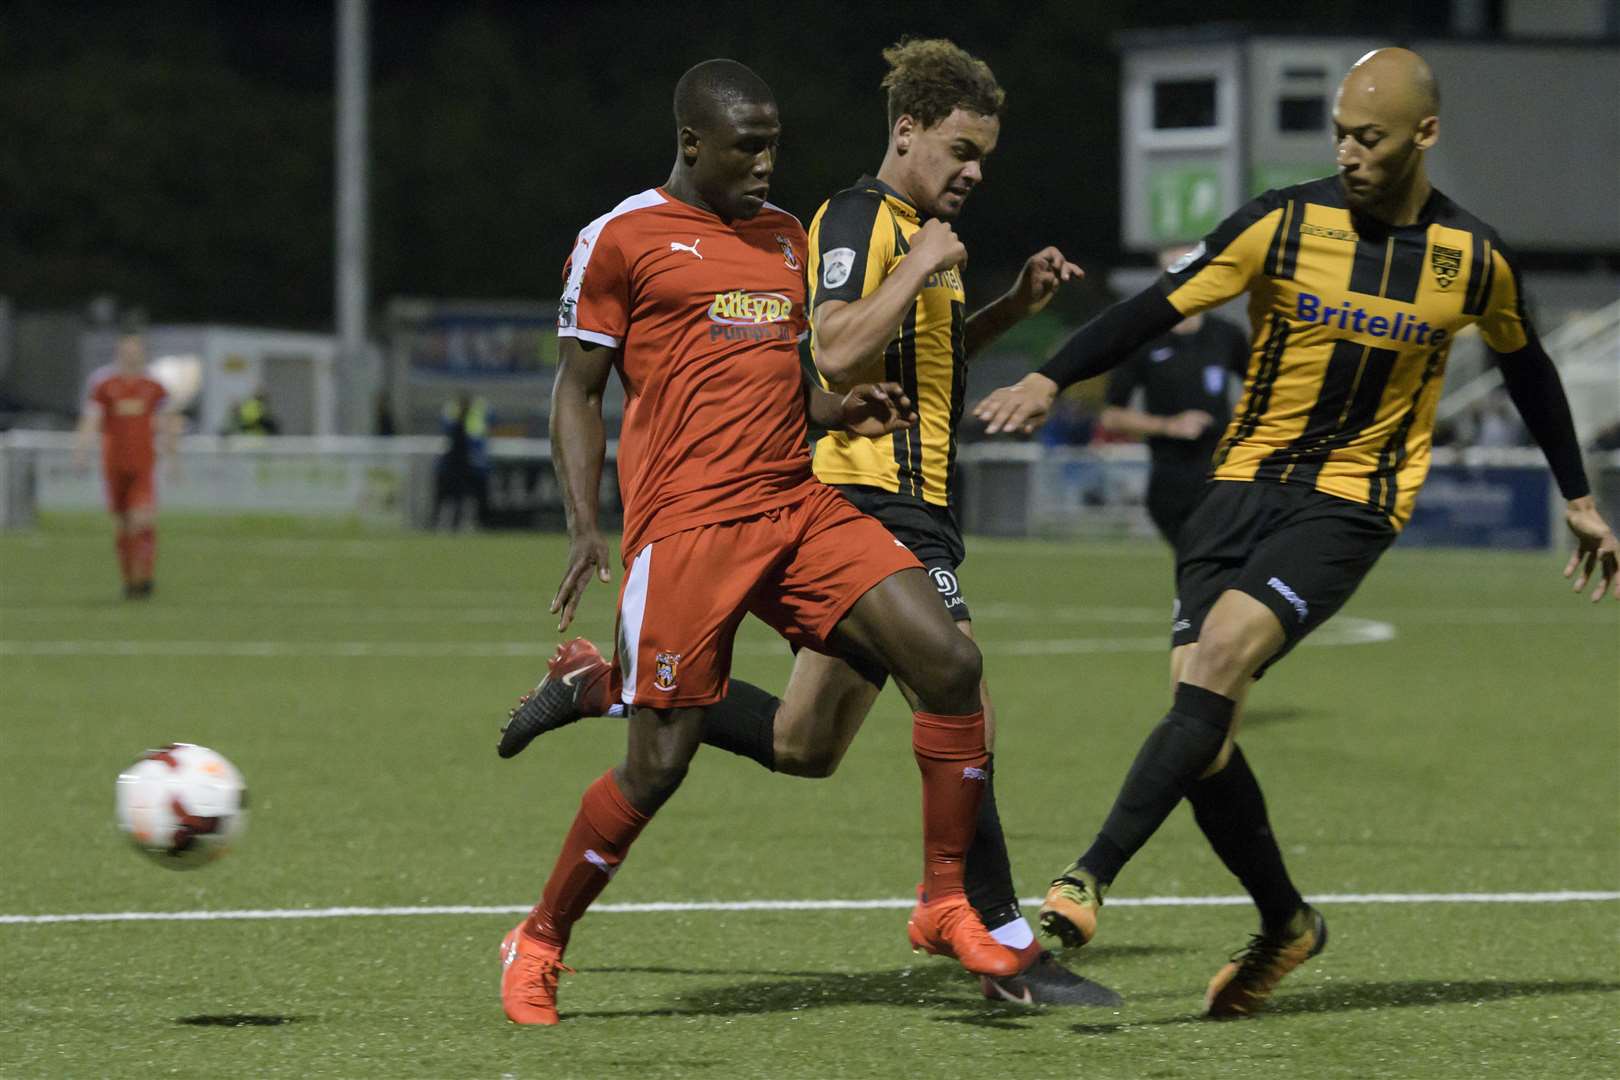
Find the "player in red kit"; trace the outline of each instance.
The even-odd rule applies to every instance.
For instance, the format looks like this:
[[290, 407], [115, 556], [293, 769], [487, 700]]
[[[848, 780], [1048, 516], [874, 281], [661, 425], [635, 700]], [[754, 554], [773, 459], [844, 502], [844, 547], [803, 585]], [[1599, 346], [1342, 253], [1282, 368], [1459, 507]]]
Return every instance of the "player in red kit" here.
[[118, 338], [114, 363], [98, 368], [90, 378], [77, 432], [75, 462], [80, 468], [87, 464], [90, 447], [99, 432], [102, 445], [102, 468], [108, 507], [116, 522], [115, 538], [125, 598], [139, 599], [152, 595], [156, 552], [156, 496], [154, 476], [160, 436], [165, 457], [173, 454], [179, 418], [162, 410], [168, 396], [163, 386], [146, 372], [145, 342], [138, 328], [126, 328]]
[[805, 233], [797, 219], [765, 201], [781, 132], [773, 93], [755, 73], [732, 60], [710, 60], [687, 71], [675, 88], [678, 157], [668, 183], [629, 198], [581, 231], [567, 266], [559, 318], [560, 360], [552, 407], [552, 447], [566, 502], [571, 541], [569, 563], [551, 607], [565, 629], [592, 577], [608, 581], [608, 549], [597, 528], [597, 495], [605, 447], [600, 398], [610, 372], [617, 371], [627, 395], [618, 459], [625, 518], [613, 688], [630, 711], [626, 759], [589, 786], [537, 907], [502, 942], [504, 1010], [518, 1024], [556, 1024], [556, 986], [573, 925], [607, 884], [646, 822], [676, 790], [701, 742], [704, 711], [726, 696], [734, 633], [745, 615], [754, 614], [796, 646], [878, 665], [917, 690], [912, 746], [923, 778], [924, 880], [930, 905], [930, 946], [976, 972], [1003, 976], [1016, 970], [1016, 958], [992, 939], [963, 895], [963, 867], [987, 770], [978, 649], [954, 624], [917, 559], [874, 520], [813, 476], [805, 422], [873, 438], [912, 425], [911, 403], [896, 383], [863, 384], [840, 396], [806, 383], [796, 345], [806, 330]]

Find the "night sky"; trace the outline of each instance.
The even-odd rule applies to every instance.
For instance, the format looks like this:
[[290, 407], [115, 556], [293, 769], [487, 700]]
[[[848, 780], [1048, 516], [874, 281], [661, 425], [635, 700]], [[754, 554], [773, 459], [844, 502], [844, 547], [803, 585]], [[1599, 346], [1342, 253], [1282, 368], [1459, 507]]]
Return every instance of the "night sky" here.
[[[1119, 260], [1117, 31], [1233, 20], [1269, 29], [1417, 35], [1443, 31], [1446, 4], [1415, 13], [1398, 0], [1342, 0], [1312, 4], [1313, 22], [1278, 22], [1275, 2], [1168, 0], [1152, 3], [870, 4], [407, 3], [377, 0], [372, 5], [373, 298], [379, 308], [391, 295], [550, 299], [575, 231], [627, 195], [665, 180], [673, 157], [672, 84], [685, 67], [712, 56], [731, 56], [756, 68], [776, 89], [785, 133], [771, 198], [807, 220], [823, 198], [880, 164], [886, 136], [880, 50], [905, 34], [949, 36], [990, 63], [1009, 94], [1002, 141], [959, 227], [970, 249], [969, 293], [1004, 287], [1026, 254], [1050, 242], [1096, 270]], [[75, 307], [110, 292], [161, 321], [243, 322], [328, 329], [332, 319], [334, 15], [329, 4], [189, 2], [74, 3], [11, 0], [0, 11], [0, 291], [24, 310]], [[1065, 302], [1084, 310], [1099, 298], [1077, 289]]]

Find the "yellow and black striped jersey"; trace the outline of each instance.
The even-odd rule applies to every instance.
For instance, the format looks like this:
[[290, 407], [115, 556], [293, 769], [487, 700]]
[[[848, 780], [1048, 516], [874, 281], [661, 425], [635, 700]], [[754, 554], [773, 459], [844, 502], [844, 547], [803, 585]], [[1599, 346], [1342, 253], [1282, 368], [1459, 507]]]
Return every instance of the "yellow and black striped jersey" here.
[[1515, 353], [1533, 340], [1516, 271], [1496, 232], [1434, 190], [1413, 226], [1391, 227], [1349, 211], [1336, 176], [1262, 194], [1232, 215], [1161, 279], [1160, 287], [1175, 310], [1187, 316], [1247, 292], [1253, 336], [1243, 395], [1214, 455], [1213, 478], [1300, 484], [1378, 508], [1399, 528], [1406, 522], [1429, 466], [1433, 424], [1448, 352], [1458, 332], [1475, 322], [1492, 350]]
[[[917, 408], [918, 422], [912, 428], [873, 440], [834, 432], [815, 442], [813, 466], [824, 483], [869, 485], [947, 507], [952, 504], [955, 487], [956, 427], [964, 407], [965, 365], [965, 294], [958, 268], [932, 274], [882, 355], [852, 377], [857, 382], [886, 380], [900, 383]], [[876, 290], [909, 250], [910, 238], [923, 224], [917, 209], [884, 182], [868, 176], [825, 202], [813, 217], [809, 232], [812, 355], [816, 349], [816, 309], [827, 300], [856, 301]]]

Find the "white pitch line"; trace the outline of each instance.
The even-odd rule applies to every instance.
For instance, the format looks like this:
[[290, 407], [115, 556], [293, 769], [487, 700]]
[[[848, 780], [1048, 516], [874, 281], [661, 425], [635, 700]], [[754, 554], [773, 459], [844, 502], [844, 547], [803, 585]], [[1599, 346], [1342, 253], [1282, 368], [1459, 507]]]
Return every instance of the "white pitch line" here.
[[[542, 657], [553, 647], [544, 641], [289, 641], [283, 640], [237, 641], [110, 639], [104, 640], [11, 640], [0, 640], [0, 656], [65, 657], [211, 657], [254, 658], [306, 657], [337, 658]], [[1040, 656], [1118, 653], [1163, 652], [1169, 647], [1167, 636], [1046, 638], [1018, 640], [980, 640], [986, 656]], [[1373, 620], [1342, 616], [1305, 641], [1306, 646], [1336, 646], [1369, 644], [1393, 640], [1398, 632], [1392, 624]], [[741, 656], [789, 656], [787, 645], [780, 640], [738, 641], [734, 651]]]
[[[205, 921], [516, 914], [530, 911], [529, 905], [439, 905], [400, 907], [350, 907], [43, 914], [0, 914], [0, 925], [26, 925], [72, 923]], [[710, 912], [838, 911], [911, 908], [915, 898], [874, 899], [714, 901], [605, 903], [592, 906], [592, 913], [627, 914]], [[1313, 905], [1539, 903], [1620, 902], [1620, 891], [1565, 891], [1550, 892], [1321, 894], [1309, 898]], [[1246, 896], [1159, 897], [1109, 897], [1109, 907], [1190, 907], [1243, 906], [1253, 902]], [[1021, 899], [1022, 906], [1033, 907], [1042, 903], [1040, 898]]]

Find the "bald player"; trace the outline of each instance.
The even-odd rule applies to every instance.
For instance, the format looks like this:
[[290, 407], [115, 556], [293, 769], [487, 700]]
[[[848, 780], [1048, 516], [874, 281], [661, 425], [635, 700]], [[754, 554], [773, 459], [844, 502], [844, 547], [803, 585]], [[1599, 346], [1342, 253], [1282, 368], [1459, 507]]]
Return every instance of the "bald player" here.
[[1214, 1018], [1247, 1015], [1262, 1006], [1280, 979], [1326, 945], [1326, 923], [1290, 882], [1256, 779], [1235, 740], [1249, 684], [1343, 605], [1407, 520], [1429, 465], [1433, 422], [1449, 346], [1461, 329], [1476, 324], [1496, 357], [1512, 400], [1542, 448], [1563, 495], [1576, 549], [1563, 572], [1579, 593], [1596, 573], [1592, 602], [1620, 593], [1616, 538], [1593, 504], [1562, 384], [1525, 314], [1520, 273], [1497, 234], [1430, 185], [1424, 156], [1439, 141], [1439, 92], [1427, 63], [1405, 49], [1382, 49], [1366, 55], [1347, 73], [1334, 103], [1337, 175], [1264, 194], [1239, 209], [1142, 294], [1114, 306], [1078, 331], [1040, 371], [992, 394], [974, 410], [991, 432], [1032, 431], [1063, 387], [1107, 370], [1179, 320], [1247, 292], [1254, 336], [1243, 397], [1214, 455], [1210, 486], [1186, 525], [1178, 561], [1171, 658], [1174, 704], [1142, 746], [1094, 843], [1053, 882], [1041, 911], [1041, 926], [1073, 947], [1091, 939], [1105, 890], [1184, 796], [1215, 853], [1243, 884], [1260, 910], [1261, 932], [1211, 979], [1205, 1011]]

